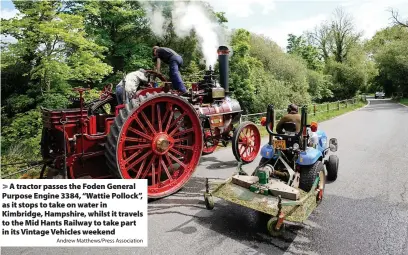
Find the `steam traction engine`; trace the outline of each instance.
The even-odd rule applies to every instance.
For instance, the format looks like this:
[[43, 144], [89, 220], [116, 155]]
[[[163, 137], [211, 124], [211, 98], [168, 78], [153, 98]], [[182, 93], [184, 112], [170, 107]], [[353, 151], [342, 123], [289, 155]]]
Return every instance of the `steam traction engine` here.
[[[42, 156], [46, 163], [41, 174], [42, 179], [47, 166], [47, 178], [103, 178], [148, 179], [148, 194], [150, 198], [160, 198], [176, 192], [189, 180], [198, 164], [202, 155], [214, 152], [220, 141], [225, 145], [231, 139], [234, 156], [245, 164], [251, 162], [257, 157], [260, 147], [260, 134], [256, 125], [250, 122], [244, 122], [233, 128], [240, 121], [241, 109], [238, 101], [229, 97], [228, 78], [228, 47], [222, 46], [218, 49], [219, 57], [219, 73], [221, 85], [216, 81], [214, 71], [210, 69], [206, 73], [203, 80], [193, 85], [191, 91], [185, 96], [171, 90], [169, 84], [163, 76], [152, 71], [147, 71], [149, 79], [125, 104], [118, 105], [116, 95], [112, 93], [112, 86], [105, 88], [99, 99], [85, 106], [82, 98], [83, 88], [76, 89], [80, 94], [80, 107], [69, 109], [42, 109], [43, 125], [44, 123], [41, 145]], [[166, 84], [161, 87], [152, 86], [157, 78]]]

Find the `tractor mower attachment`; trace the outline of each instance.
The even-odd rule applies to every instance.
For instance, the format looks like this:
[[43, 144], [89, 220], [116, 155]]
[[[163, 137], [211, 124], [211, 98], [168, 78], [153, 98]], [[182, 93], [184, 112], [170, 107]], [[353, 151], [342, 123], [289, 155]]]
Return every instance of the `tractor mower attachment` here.
[[[213, 196], [263, 213], [272, 216], [267, 225], [267, 230], [273, 236], [280, 236], [283, 232], [285, 227], [284, 220], [292, 222], [302, 222], [307, 219], [312, 212], [318, 205], [318, 197], [321, 192], [318, 188], [320, 183], [320, 177], [317, 177], [310, 191], [306, 192], [299, 189], [293, 188], [277, 181], [270, 181], [268, 185], [260, 184], [262, 179], [256, 176], [243, 175], [238, 173], [222, 183], [217, 183], [214, 189], [210, 191], [210, 184], [209, 179], [206, 180], [206, 192], [204, 193], [205, 205], [208, 210], [212, 210], [215, 206]], [[298, 199], [294, 199], [281, 198], [286, 194], [296, 194]]]
[[[285, 228], [284, 221], [297, 222], [302, 222], [306, 220], [317, 206], [322, 202], [326, 178], [322, 161], [324, 157], [321, 152], [309, 143], [309, 135], [307, 121], [307, 107], [302, 107], [302, 118], [300, 130], [297, 134], [292, 124], [286, 125], [285, 134], [279, 134], [273, 133], [274, 108], [269, 104], [265, 125], [270, 137], [269, 142], [261, 150], [262, 160], [251, 176], [242, 170], [242, 163], [238, 163], [238, 173], [221, 183], [215, 183], [211, 190], [208, 178], [206, 182], [206, 189], [204, 196], [206, 208], [210, 210], [214, 208], [213, 196], [263, 213], [272, 217], [267, 224], [267, 230], [273, 236], [281, 236]], [[334, 139], [332, 147], [336, 146]]]

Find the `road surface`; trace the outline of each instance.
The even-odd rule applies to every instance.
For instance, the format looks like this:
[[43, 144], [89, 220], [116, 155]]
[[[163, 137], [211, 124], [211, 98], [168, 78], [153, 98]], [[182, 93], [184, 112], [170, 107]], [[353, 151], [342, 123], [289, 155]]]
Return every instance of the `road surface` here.
[[[319, 124], [330, 137], [336, 137], [339, 142], [339, 149], [337, 153], [340, 159], [338, 181], [326, 185], [324, 201], [304, 224], [289, 225], [284, 238], [272, 238], [265, 233], [265, 225], [260, 225], [257, 216], [253, 211], [218, 200], [213, 211], [206, 211], [202, 196], [205, 177], [229, 178], [235, 170], [236, 163], [230, 148], [220, 150], [213, 154], [204, 157], [194, 176], [183, 190], [176, 194], [166, 198], [149, 204], [149, 248], [2, 248], [3, 255], [31, 254], [52, 255], [75, 254], [119, 255], [136, 254], [170, 255], [175, 254], [329, 254], [408, 254], [408, 108], [390, 101], [378, 99], [370, 101], [369, 106]], [[247, 172], [251, 171], [260, 159], [244, 167]]]

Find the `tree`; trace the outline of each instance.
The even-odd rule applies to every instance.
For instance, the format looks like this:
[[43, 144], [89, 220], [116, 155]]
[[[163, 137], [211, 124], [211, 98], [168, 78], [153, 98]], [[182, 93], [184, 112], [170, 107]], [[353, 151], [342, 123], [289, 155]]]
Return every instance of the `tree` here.
[[[307, 63], [298, 56], [284, 53], [276, 43], [263, 36], [252, 34], [250, 44], [250, 56], [251, 56], [261, 61], [265, 72], [272, 75], [276, 81], [281, 81], [290, 92], [286, 96], [289, 102], [300, 104], [306, 104], [310, 102], [310, 96], [308, 92], [307, 73]], [[277, 83], [271, 83], [270, 86], [272, 86]], [[265, 84], [265, 86], [269, 86], [269, 84]]]
[[317, 48], [307, 43], [307, 41], [302, 37], [304, 36], [298, 36], [291, 34], [289, 34], [287, 50], [287, 53], [297, 55], [304, 59], [306, 61], [307, 65], [308, 68], [314, 70], [321, 70], [323, 64], [320, 60], [319, 55], [320, 55]]
[[329, 26], [325, 23], [323, 23], [319, 26], [315, 27], [313, 32], [307, 32], [308, 40], [309, 42], [321, 51], [321, 55], [324, 60], [327, 61], [331, 53], [332, 46], [333, 42], [331, 34], [331, 30]]
[[323, 22], [320, 26], [316, 27], [314, 31], [308, 33], [310, 41], [320, 49], [323, 57], [326, 61], [332, 55], [336, 61], [341, 63], [346, 59], [349, 51], [360, 39], [362, 34], [361, 32], [356, 32], [351, 15], [347, 13], [341, 8], [336, 8], [333, 14], [331, 21], [327, 22]]
[[98, 45], [88, 38], [86, 36], [82, 17], [75, 15], [64, 13], [65, 7], [63, 1], [45, 1], [27, 2], [15, 1], [15, 7], [22, 15], [8, 20], [4, 20], [1, 33], [12, 36], [18, 40], [15, 44], [7, 46], [14, 58], [20, 58], [31, 67], [28, 74], [32, 82], [38, 82], [41, 91], [50, 91], [54, 86], [56, 89], [59, 84], [63, 84], [69, 80], [93, 83], [99, 81], [112, 70], [110, 67], [101, 61], [104, 48]]
[[221, 24], [228, 23], [228, 19], [225, 16], [225, 12], [214, 12], [214, 13], [217, 18], [219, 24]]
[[404, 21], [401, 21], [400, 17], [399, 16], [399, 12], [393, 9], [390, 10], [392, 17], [392, 18], [394, 25], [396, 25], [404, 27], [408, 27], [408, 19]]
[[352, 17], [349, 14], [345, 13], [343, 9], [337, 8], [335, 12], [334, 18], [331, 24], [331, 29], [335, 47], [333, 51], [334, 57], [337, 62], [343, 62], [346, 58], [350, 50], [356, 43], [360, 39], [362, 34], [354, 32], [355, 30]]
[[107, 62], [113, 69], [114, 73], [126, 71], [129, 72], [139, 68], [149, 69], [152, 65], [151, 57], [152, 55], [152, 47], [156, 43], [151, 31], [145, 11], [139, 2], [133, 1], [114, 0], [112, 1], [77, 1], [76, 7], [72, 12], [83, 17], [88, 38], [92, 38], [97, 44], [102, 46], [107, 49], [104, 53]]
[[371, 40], [366, 43], [366, 48], [368, 52], [374, 60], [379, 71], [378, 75], [375, 79], [375, 87], [384, 89], [384, 91], [388, 94], [395, 92], [408, 92], [408, 82], [406, 78], [408, 74], [408, 28], [400, 25], [394, 25], [394, 26], [386, 28], [377, 32]]
[[244, 112], [250, 112], [252, 109], [251, 101], [252, 103], [254, 101], [255, 91], [256, 90], [255, 85], [251, 83], [251, 78], [253, 74], [253, 70], [258, 68], [262, 68], [262, 65], [260, 61], [254, 58], [249, 55], [250, 51], [250, 38], [251, 36], [249, 32], [243, 29], [237, 29], [233, 34], [231, 40], [231, 45], [234, 53], [231, 58], [230, 69], [230, 74], [231, 88], [234, 90], [233, 94], [239, 102]]

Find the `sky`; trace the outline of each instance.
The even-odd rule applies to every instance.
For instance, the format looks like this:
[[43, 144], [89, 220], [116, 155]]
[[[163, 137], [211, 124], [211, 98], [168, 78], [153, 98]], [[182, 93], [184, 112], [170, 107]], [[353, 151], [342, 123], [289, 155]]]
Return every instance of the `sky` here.
[[391, 14], [386, 10], [391, 7], [398, 10], [401, 17], [408, 19], [408, 0], [349, 0], [345, 1], [323, 0], [282, 0], [278, 1], [270, 0], [208, 0], [216, 11], [224, 11], [228, 20], [228, 26], [231, 28], [244, 28], [250, 31], [264, 35], [270, 38], [283, 48], [286, 48], [288, 35], [289, 33], [300, 35], [305, 31], [311, 30], [316, 26], [330, 19], [334, 11], [338, 7], [343, 7], [353, 18], [357, 30], [363, 32], [363, 39], [370, 39], [377, 31], [390, 25], [392, 20], [390, 20]]
[[[206, 0], [213, 6], [215, 11], [220, 12], [225, 12], [228, 20], [228, 27], [232, 29], [235, 28], [243, 28], [256, 33], [265, 35], [274, 41], [284, 49], [287, 44], [288, 33], [300, 35], [305, 31], [311, 30], [316, 26], [329, 19], [336, 7], [343, 7], [354, 19], [357, 31], [363, 31], [363, 38], [368, 39], [372, 37], [377, 31], [391, 24], [389, 8], [397, 9], [402, 17], [408, 19], [408, 0], [282, 0], [278, 1], [274, 0]], [[17, 13], [12, 2], [1, 0], [1, 18], [11, 18]]]

